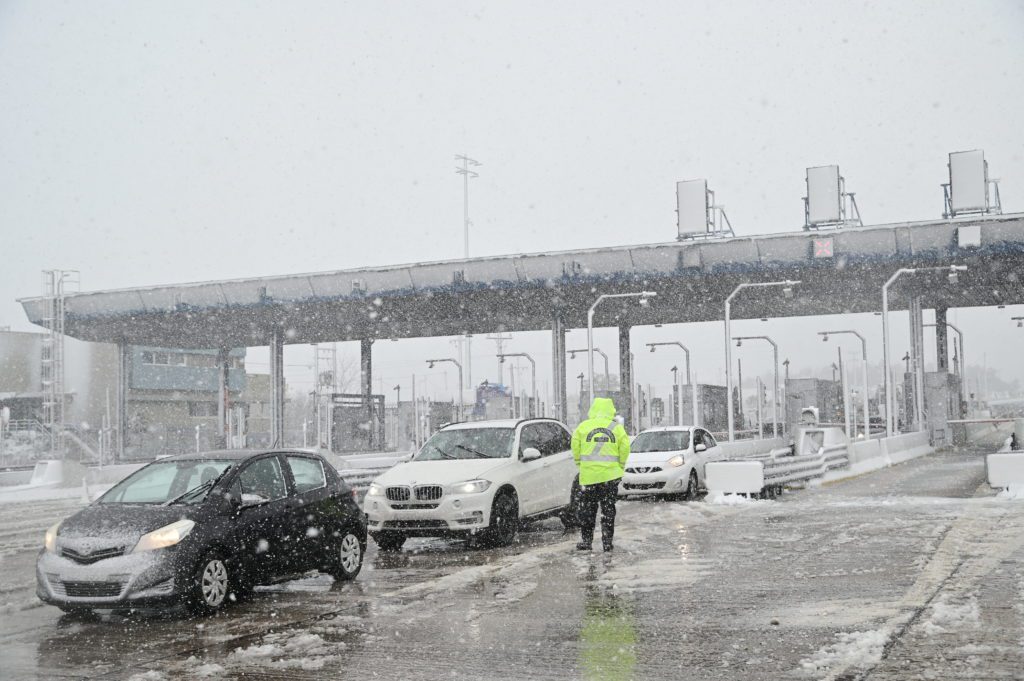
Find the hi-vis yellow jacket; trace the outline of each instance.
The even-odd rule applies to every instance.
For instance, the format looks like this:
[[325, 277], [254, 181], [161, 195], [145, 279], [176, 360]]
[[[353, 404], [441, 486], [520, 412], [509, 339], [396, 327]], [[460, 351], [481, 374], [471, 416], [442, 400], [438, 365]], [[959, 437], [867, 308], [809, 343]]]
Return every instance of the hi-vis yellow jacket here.
[[580, 471], [580, 484], [586, 486], [610, 481], [621, 478], [630, 452], [629, 438], [624, 428], [615, 419], [615, 406], [610, 398], [595, 398], [588, 414], [589, 418], [581, 423], [573, 434], [571, 442], [574, 459]]

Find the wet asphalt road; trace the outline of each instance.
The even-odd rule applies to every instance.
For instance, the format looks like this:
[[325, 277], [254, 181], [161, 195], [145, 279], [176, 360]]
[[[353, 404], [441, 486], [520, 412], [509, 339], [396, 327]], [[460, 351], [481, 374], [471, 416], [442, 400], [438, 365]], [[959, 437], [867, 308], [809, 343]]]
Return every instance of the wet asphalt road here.
[[152, 616], [72, 618], [34, 600], [33, 564], [44, 529], [79, 505], [72, 501], [0, 505], [0, 678], [176, 679], [181, 678], [278, 679], [307, 678], [366, 679], [985, 679], [1024, 678], [1024, 501], [999, 500], [983, 485], [984, 464], [977, 452], [934, 455], [852, 480], [790, 492], [778, 500], [738, 504], [621, 502], [615, 554], [578, 554], [556, 520], [540, 523], [522, 534], [517, 546], [493, 550], [468, 550], [459, 542], [412, 540], [400, 556], [378, 554], [371, 543], [363, 573], [355, 583], [335, 586], [329, 577], [314, 576], [261, 590], [251, 602], [236, 604], [220, 616], [204, 619]]

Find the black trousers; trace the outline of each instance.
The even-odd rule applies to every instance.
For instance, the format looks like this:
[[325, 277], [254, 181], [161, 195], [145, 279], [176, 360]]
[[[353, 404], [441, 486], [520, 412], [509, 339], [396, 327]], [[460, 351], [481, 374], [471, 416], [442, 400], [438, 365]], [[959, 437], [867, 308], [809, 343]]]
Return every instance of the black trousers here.
[[597, 511], [600, 504], [602, 517], [601, 521], [602, 543], [606, 545], [611, 545], [613, 540], [616, 509], [617, 494], [620, 480], [616, 479], [607, 482], [579, 487], [578, 510], [578, 516], [581, 532], [581, 539], [583, 543], [590, 544], [593, 540]]

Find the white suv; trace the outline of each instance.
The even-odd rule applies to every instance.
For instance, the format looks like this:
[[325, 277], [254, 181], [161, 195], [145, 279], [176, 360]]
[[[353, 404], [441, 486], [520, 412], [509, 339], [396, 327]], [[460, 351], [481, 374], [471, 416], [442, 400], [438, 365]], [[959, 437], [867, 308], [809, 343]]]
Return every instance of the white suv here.
[[453, 424], [435, 433], [411, 460], [397, 465], [380, 476], [371, 484], [364, 501], [370, 535], [383, 551], [398, 551], [408, 537], [438, 536], [476, 538], [493, 545], [506, 545], [512, 542], [521, 522], [559, 515], [567, 526], [573, 524], [572, 490], [577, 474], [571, 451], [571, 435], [562, 423], [550, 419], [485, 421]]

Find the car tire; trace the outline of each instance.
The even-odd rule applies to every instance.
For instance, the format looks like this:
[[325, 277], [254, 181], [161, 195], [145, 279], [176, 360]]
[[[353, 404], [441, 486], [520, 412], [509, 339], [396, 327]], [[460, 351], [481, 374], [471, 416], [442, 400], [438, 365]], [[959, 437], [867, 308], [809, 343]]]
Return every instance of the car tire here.
[[330, 572], [335, 581], [351, 581], [358, 575], [361, 569], [365, 552], [365, 541], [360, 539], [356, 534], [349, 529], [345, 529], [342, 533], [334, 547]]
[[514, 492], [502, 491], [497, 494], [492, 502], [490, 522], [483, 539], [483, 545], [500, 547], [512, 544], [519, 528], [518, 503]]
[[199, 562], [189, 585], [189, 601], [190, 609], [195, 613], [201, 615], [209, 615], [221, 610], [229, 600], [229, 596], [233, 587], [233, 579], [227, 563], [223, 556], [217, 551], [209, 551]]
[[399, 532], [385, 531], [372, 534], [372, 538], [378, 546], [381, 552], [400, 552], [406, 540], [406, 536]]
[[699, 483], [697, 474], [695, 470], [691, 470], [686, 491], [683, 497], [688, 501], [695, 501], [699, 492]]
[[569, 503], [559, 514], [559, 518], [565, 530], [572, 530], [579, 527], [579, 496], [580, 492], [578, 475], [574, 480], [571, 489]]

